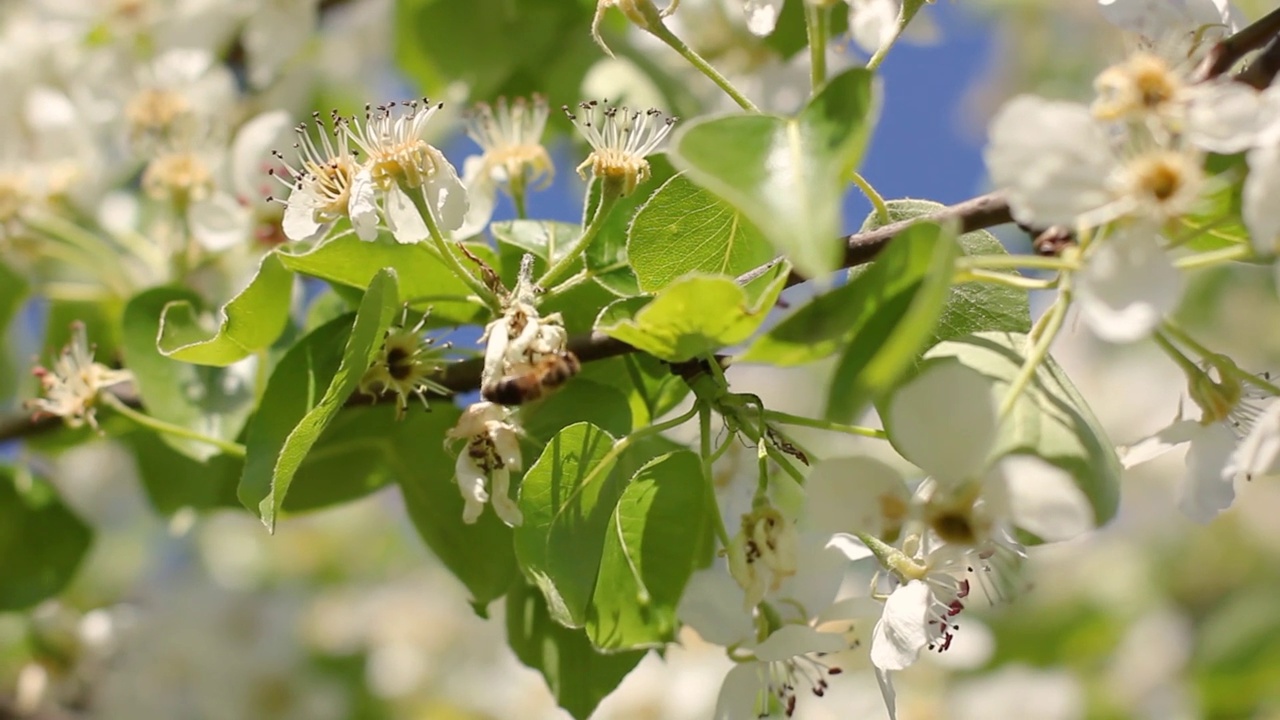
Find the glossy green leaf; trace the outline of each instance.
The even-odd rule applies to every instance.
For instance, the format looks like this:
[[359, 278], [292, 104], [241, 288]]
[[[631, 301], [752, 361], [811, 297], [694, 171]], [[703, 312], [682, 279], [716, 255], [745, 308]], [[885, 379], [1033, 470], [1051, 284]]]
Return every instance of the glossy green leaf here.
[[1244, 153], [1232, 155], [1209, 155], [1204, 168], [1211, 176], [1205, 191], [1191, 212], [1181, 215], [1177, 221], [1183, 228], [1174, 236], [1180, 239], [1186, 238], [1186, 249], [1196, 252], [1205, 252], [1251, 242], [1249, 232], [1242, 219], [1243, 199], [1243, 184], [1239, 181], [1247, 171]]
[[840, 422], [848, 422], [875, 397], [888, 389], [908, 368], [932, 336], [945, 304], [959, 247], [952, 232], [932, 223], [921, 223], [910, 228], [893, 240], [870, 268], [848, 284], [858, 286], [860, 295], [852, 299], [856, 313], [850, 324], [852, 339], [846, 344], [836, 367], [829, 393], [826, 413], [828, 418]]
[[551, 221], [519, 219], [494, 223], [489, 227], [494, 240], [533, 254], [543, 260], [559, 260], [575, 247], [581, 235], [581, 229], [578, 224]]
[[[619, 297], [631, 297], [643, 294], [627, 250], [629, 229], [639, 208], [646, 203], [654, 192], [675, 176], [676, 172], [665, 152], [648, 157], [651, 176], [649, 182], [631, 194], [618, 200], [604, 222], [599, 234], [584, 256], [585, 264], [595, 277], [596, 283]], [[595, 181], [590, 189], [585, 216], [591, 218], [600, 199], [601, 183]]]
[[709, 546], [713, 513], [700, 459], [693, 452], [681, 451], [658, 457], [640, 469], [627, 485], [610, 518], [587, 624], [588, 635], [597, 647], [612, 651], [661, 646], [674, 637], [677, 626], [676, 607], [692, 572], [702, 562], [700, 548]]
[[389, 269], [378, 274], [371, 283], [349, 333], [341, 320], [323, 326], [293, 347], [273, 372], [262, 397], [259, 412], [249, 426], [246, 442], [247, 456], [245, 471], [239, 487], [239, 497], [246, 507], [258, 513], [269, 529], [273, 529], [293, 477], [317, 439], [351, 393], [379, 350], [386, 329], [399, 305], [395, 272]]
[[474, 525], [462, 522], [464, 502], [454, 479], [455, 461], [444, 448], [444, 433], [455, 424], [461, 412], [448, 403], [433, 404], [430, 412], [411, 412], [398, 426], [390, 439], [386, 457], [401, 491], [407, 513], [422, 539], [447, 568], [465, 585], [472, 596], [473, 608], [484, 617], [489, 603], [505, 594], [514, 583], [522, 585], [516, 563], [512, 530], [500, 521], [492, 511], [486, 510]]
[[[423, 244], [400, 244], [382, 236], [373, 242], [364, 242], [352, 234], [334, 238], [318, 245], [277, 251], [280, 262], [290, 270], [326, 280], [334, 284], [364, 290], [382, 268], [393, 268], [398, 274], [400, 299], [411, 304], [417, 311], [432, 307], [431, 322], [436, 325], [472, 323], [486, 315], [483, 306], [465, 299], [473, 292]], [[467, 248], [492, 265], [497, 263], [492, 251], [487, 245], [468, 243]]]
[[674, 136], [670, 152], [676, 166], [688, 172], [689, 178], [730, 203], [748, 217], [804, 276], [819, 276], [835, 270], [843, 252], [837, 239], [842, 227], [840, 208], [848, 173], [858, 165], [875, 119], [877, 93], [871, 72], [854, 68], [834, 77], [798, 116], [792, 119], [762, 115], [742, 115], [696, 120], [683, 126]]
[[[238, 436], [255, 404], [254, 386], [257, 358], [248, 358], [233, 367], [206, 367], [178, 361], [162, 355], [157, 348], [157, 337], [164, 308], [176, 303], [183, 303], [197, 309], [200, 305], [200, 299], [189, 290], [174, 288], [154, 288], [136, 296], [126, 305], [123, 321], [123, 347], [127, 367], [133, 372], [134, 381], [147, 412], [154, 417], [213, 438], [231, 441]], [[163, 440], [195, 460], [203, 460], [220, 453], [212, 444], [165, 435]]]
[[71, 579], [90, 546], [92, 535], [91, 529], [62, 501], [53, 485], [42, 479], [16, 473], [12, 468], [0, 467], [0, 569], [0, 611], [17, 610], [29, 607], [60, 592]]
[[524, 523], [515, 529], [515, 547], [520, 566], [546, 597], [551, 618], [566, 626], [579, 627], [585, 623], [603, 547], [605, 531], [614, 507], [621, 495], [624, 477], [613, 473], [616, 458], [610, 454], [615, 442], [610, 434], [589, 423], [577, 423], [562, 430], [550, 441], [537, 461], [527, 470], [521, 483], [519, 505], [524, 517]]
[[[11, 322], [20, 309], [29, 289], [25, 278], [4, 264], [0, 262], [0, 341], [5, 340]], [[18, 374], [16, 370], [20, 360], [13, 356], [15, 346], [11, 343], [0, 342], [0, 400], [13, 396], [16, 389], [15, 379]]]
[[632, 428], [632, 414], [627, 398], [617, 388], [579, 376], [546, 398], [527, 405], [521, 413], [522, 425], [529, 436], [542, 442], [549, 442], [561, 429], [578, 422], [587, 422], [616, 437], [626, 435]]
[[[946, 304], [938, 321], [933, 342], [985, 331], [1028, 332], [1031, 326], [1029, 300], [1025, 290], [990, 283], [968, 282], [954, 285], [950, 288]], [[920, 217], [944, 209], [944, 205], [932, 201], [912, 199], [891, 200], [886, 203], [890, 223]], [[986, 230], [976, 230], [959, 236], [958, 241], [964, 255], [1004, 255], [1008, 254], [998, 239]], [[871, 213], [863, 224], [861, 233], [882, 226], [876, 213]]]
[[203, 326], [197, 309], [192, 303], [180, 300], [170, 303], [162, 313], [157, 344], [163, 356], [189, 363], [218, 366], [229, 365], [271, 345], [285, 329], [289, 318], [293, 277], [274, 252], [263, 257], [257, 272], [246, 287], [220, 310], [218, 326], [212, 333]]
[[235, 492], [245, 464], [243, 459], [221, 454], [198, 460], [176, 450], [162, 437], [151, 431], [140, 430], [124, 435], [123, 440], [133, 453], [142, 487], [153, 509], [161, 515], [168, 516], [187, 508], [198, 510], [220, 508], [241, 507]]
[[396, 408], [390, 402], [373, 406], [344, 407], [332, 417], [297, 469], [283, 504], [285, 513], [294, 513], [332, 506], [366, 496], [390, 484], [394, 479], [387, 461], [401, 443], [417, 443], [420, 439], [405, 434], [401, 423], [396, 420]]
[[658, 189], [634, 217], [628, 233], [627, 251], [641, 289], [647, 292], [657, 292], [679, 277], [690, 272], [738, 276], [769, 261], [773, 256], [772, 246], [756, 227], [732, 206], [680, 175], [673, 178]]
[[631, 428], [638, 428], [650, 424], [676, 407], [689, 394], [689, 387], [682, 379], [673, 373], [669, 364], [643, 353], [629, 353], [619, 357], [585, 364], [581, 375], [583, 379], [615, 388], [625, 396], [631, 411]]
[[505, 615], [509, 644], [522, 663], [541, 672], [559, 705], [577, 720], [586, 720], [601, 700], [612, 692], [645, 655], [644, 651], [602, 654], [593, 647], [582, 630], [566, 628], [549, 617], [545, 600], [535, 587], [520, 582], [509, 596]]
[[[1083, 399], [1056, 362], [1049, 358], [1040, 367], [1002, 426], [994, 455], [1029, 454], [1042, 458], [1070, 473], [1081, 490], [1091, 500], [1099, 526], [1113, 517], [1118, 505], [1121, 468], [1113, 445]], [[1026, 339], [1023, 334], [988, 332], [942, 342], [925, 353], [925, 359], [953, 357], [995, 381], [993, 391], [998, 403], [1002, 402], [1011, 382], [1021, 370]]]
[[731, 279], [723, 276], [688, 275], [671, 284], [643, 307], [638, 307], [643, 300], [622, 300], [604, 309], [597, 321], [597, 329], [656, 357], [671, 362], [682, 361], [745, 341], [759, 327], [776, 301], [785, 280], [781, 275], [772, 279], [757, 301], [753, 302], [748, 291]]

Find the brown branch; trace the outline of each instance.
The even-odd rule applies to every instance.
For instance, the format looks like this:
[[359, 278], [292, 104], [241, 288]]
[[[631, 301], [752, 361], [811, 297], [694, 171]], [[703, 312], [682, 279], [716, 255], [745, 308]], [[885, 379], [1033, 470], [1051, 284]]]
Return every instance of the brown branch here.
[[1280, 35], [1280, 7], [1233, 35], [1218, 42], [1208, 53], [1196, 71], [1196, 79], [1201, 81], [1218, 77], [1228, 72], [1246, 55], [1269, 44]]
[[1236, 81], [1243, 83], [1260, 90], [1264, 89], [1271, 85], [1280, 69], [1280, 39], [1272, 41], [1262, 52], [1252, 59], [1250, 63], [1235, 76]]

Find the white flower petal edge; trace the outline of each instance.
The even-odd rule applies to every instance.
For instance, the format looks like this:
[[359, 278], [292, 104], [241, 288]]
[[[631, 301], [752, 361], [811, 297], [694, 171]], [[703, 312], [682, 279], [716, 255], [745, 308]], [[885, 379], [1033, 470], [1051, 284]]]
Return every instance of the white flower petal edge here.
[[1217, 422], [1207, 426], [1202, 426], [1190, 442], [1186, 458], [1187, 473], [1179, 487], [1179, 507], [1188, 518], [1200, 523], [1207, 523], [1231, 505], [1235, 496], [1234, 482], [1235, 472], [1230, 460], [1235, 450], [1235, 437], [1229, 429]]
[[763, 37], [772, 33], [776, 26], [784, 0], [745, 0], [744, 9], [748, 30], [755, 35]]
[[913, 580], [893, 591], [885, 603], [882, 617], [874, 628], [870, 655], [873, 665], [883, 670], [902, 670], [914, 663], [920, 651], [930, 641], [927, 626], [928, 612], [931, 600], [931, 590], [924, 581]]
[[1244, 474], [1250, 477], [1275, 475], [1280, 472], [1280, 401], [1272, 401], [1255, 423], [1249, 433], [1239, 445], [1230, 462], [1231, 472], [1235, 474]]
[[1280, 204], [1274, 200], [1280, 196], [1280, 142], [1274, 141], [1266, 145], [1250, 150], [1247, 155], [1249, 170], [1243, 189], [1243, 218], [1249, 230], [1254, 248], [1260, 253], [1270, 255], [1280, 250]]
[[1118, 448], [1118, 453], [1122, 466], [1127, 469], [1154, 459], [1191, 440], [1200, 426], [1198, 422], [1191, 420], [1178, 420], [1154, 434], [1125, 447]]
[[1115, 343], [1133, 342], [1148, 337], [1165, 316], [1175, 309], [1183, 291], [1184, 279], [1154, 234], [1138, 229], [1131, 233], [1104, 239], [1088, 259], [1088, 264], [1080, 274], [1077, 293], [1082, 317], [1092, 331], [1101, 339]]
[[931, 364], [918, 376], [896, 391], [891, 399], [884, 420], [893, 445], [901, 455], [943, 484], [964, 480], [981, 474], [996, 438], [997, 416], [991, 379], [951, 358]]
[[1106, 182], [1118, 165], [1106, 135], [1087, 107], [1076, 103], [1053, 101], [1030, 95], [1021, 95], [1008, 102], [995, 116], [989, 130], [990, 144], [984, 156], [994, 185], [1007, 190], [1013, 215], [1021, 222], [1039, 226], [1063, 225], [1073, 226], [1080, 215], [1107, 205], [1112, 198]]
[[1009, 511], [1015, 525], [1049, 542], [1064, 541], [1078, 536], [1090, 530], [1095, 526], [1093, 509], [1084, 493], [1076, 486], [1070, 474], [1034, 456], [1008, 456], [995, 467], [1003, 481], [1009, 505]]
[[719, 693], [714, 714], [714, 720], [740, 720], [757, 717], [756, 703], [759, 697], [761, 683], [760, 674], [764, 669], [757, 663], [741, 663], [732, 668], [726, 675]]
[[898, 31], [898, 17], [901, 11], [899, 0], [849, 0], [849, 28], [854, 41], [867, 53], [873, 54], [892, 42]]
[[910, 500], [910, 492], [898, 471], [873, 458], [860, 456], [825, 460], [814, 466], [806, 482], [806, 514], [818, 531], [830, 534], [854, 532], [864, 532], [878, 537], [883, 535], [887, 525], [895, 520], [899, 523], [903, 522]]

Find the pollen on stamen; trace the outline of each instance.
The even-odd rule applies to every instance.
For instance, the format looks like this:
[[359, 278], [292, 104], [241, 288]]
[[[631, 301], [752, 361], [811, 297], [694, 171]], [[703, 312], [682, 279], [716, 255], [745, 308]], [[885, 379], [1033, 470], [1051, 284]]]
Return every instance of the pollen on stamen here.
[[579, 175], [586, 179], [586, 169], [590, 168], [594, 177], [617, 184], [622, 196], [628, 195], [650, 178], [650, 167], [646, 157], [656, 151], [679, 118], [665, 117], [660, 110], [633, 111], [626, 107], [605, 106], [595, 101], [579, 103], [580, 113], [574, 113], [566, 106], [562, 107], [565, 113], [591, 145], [593, 151], [578, 168]]

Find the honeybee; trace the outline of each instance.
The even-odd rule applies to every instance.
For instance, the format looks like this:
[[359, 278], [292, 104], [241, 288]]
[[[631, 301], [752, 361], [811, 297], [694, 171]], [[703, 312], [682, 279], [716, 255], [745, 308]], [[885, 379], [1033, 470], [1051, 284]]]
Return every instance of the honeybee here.
[[482, 397], [491, 402], [509, 406], [519, 405], [540, 399], [559, 387], [581, 371], [580, 361], [572, 352], [563, 351], [547, 355], [528, 371], [522, 374], [508, 377], [493, 383], [482, 389]]

